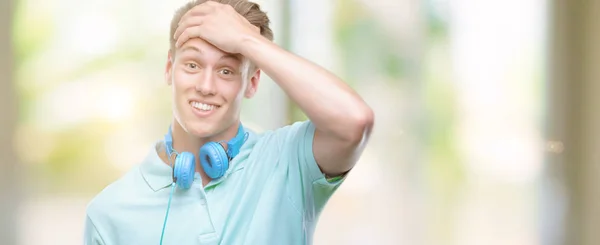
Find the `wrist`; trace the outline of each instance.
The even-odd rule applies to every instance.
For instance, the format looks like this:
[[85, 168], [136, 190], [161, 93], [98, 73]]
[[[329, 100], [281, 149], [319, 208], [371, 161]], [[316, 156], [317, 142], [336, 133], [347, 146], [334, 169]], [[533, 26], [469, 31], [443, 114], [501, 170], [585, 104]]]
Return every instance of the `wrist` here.
[[240, 45], [239, 53], [245, 57], [250, 59], [253, 60], [253, 59], [252, 55], [256, 53], [255, 50], [266, 41], [269, 41], [263, 37], [263, 36], [259, 34], [252, 33], [243, 36]]

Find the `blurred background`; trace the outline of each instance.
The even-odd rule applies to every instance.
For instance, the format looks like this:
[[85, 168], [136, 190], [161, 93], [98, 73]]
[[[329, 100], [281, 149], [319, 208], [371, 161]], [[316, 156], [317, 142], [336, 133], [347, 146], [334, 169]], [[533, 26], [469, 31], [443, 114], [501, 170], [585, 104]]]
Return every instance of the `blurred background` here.
[[[377, 113], [374, 134], [362, 158], [324, 210], [316, 230], [315, 244], [506, 245], [600, 244], [600, 100], [600, 67], [600, 0], [504, 0], [257, 0], [270, 16], [278, 44], [335, 72], [357, 90]], [[151, 1], [0, 0], [0, 245], [81, 245], [85, 207], [92, 197], [142, 159], [152, 143], [162, 137], [171, 119], [170, 94], [163, 75], [167, 55], [170, 18], [184, 0]], [[307, 118], [268, 77], [264, 75], [256, 97], [244, 103], [243, 122], [259, 132]]]

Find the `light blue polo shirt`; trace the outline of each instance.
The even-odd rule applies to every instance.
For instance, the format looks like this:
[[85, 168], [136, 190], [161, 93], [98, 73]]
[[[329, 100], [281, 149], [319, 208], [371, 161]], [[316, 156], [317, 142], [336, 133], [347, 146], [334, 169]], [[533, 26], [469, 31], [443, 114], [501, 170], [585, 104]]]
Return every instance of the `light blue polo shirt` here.
[[[200, 175], [196, 173], [195, 181], [189, 190], [175, 189], [165, 232], [163, 244], [176, 245], [216, 244], [227, 245], [279, 245], [312, 244], [314, 229], [320, 213], [327, 201], [341, 184], [344, 178], [333, 181], [326, 179], [316, 163], [312, 150], [315, 127], [309, 120], [259, 134], [248, 131], [249, 135], [239, 154], [232, 162], [224, 177], [212, 181], [203, 189]], [[146, 245], [159, 244], [172, 181], [172, 169], [158, 157], [157, 146], [153, 146], [145, 159], [122, 177], [102, 190], [88, 205], [85, 226], [85, 244], [121, 245]]]

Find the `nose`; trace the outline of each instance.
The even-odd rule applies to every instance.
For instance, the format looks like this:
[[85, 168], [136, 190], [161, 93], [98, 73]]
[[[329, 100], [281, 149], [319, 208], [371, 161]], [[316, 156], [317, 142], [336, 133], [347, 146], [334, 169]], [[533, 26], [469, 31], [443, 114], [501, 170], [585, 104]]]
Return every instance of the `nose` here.
[[201, 94], [206, 96], [209, 95], [215, 95], [216, 93], [216, 89], [215, 78], [211, 71], [205, 71], [207, 72], [203, 72], [201, 76], [196, 83], [196, 91], [200, 92]]

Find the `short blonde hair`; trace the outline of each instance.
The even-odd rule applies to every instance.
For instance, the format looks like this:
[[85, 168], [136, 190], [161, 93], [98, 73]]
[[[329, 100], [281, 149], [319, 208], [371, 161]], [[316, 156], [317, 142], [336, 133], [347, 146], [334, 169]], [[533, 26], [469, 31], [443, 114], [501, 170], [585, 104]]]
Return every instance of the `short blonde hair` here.
[[183, 15], [196, 6], [209, 1], [213, 1], [218, 3], [227, 4], [233, 7], [235, 11], [241, 15], [253, 25], [259, 28], [262, 36], [273, 42], [273, 33], [269, 25], [270, 21], [266, 13], [262, 10], [260, 8], [259, 4], [245, 0], [196, 0], [189, 2], [177, 10], [174, 15], [171, 22], [169, 39], [170, 41], [170, 50], [175, 51], [175, 41], [173, 37], [180, 21]]
[[[260, 29], [260, 34], [264, 37], [273, 42], [273, 33], [270, 27], [270, 20], [265, 12], [261, 9], [259, 4], [245, 0], [193, 0], [176, 10], [171, 22], [169, 39], [170, 41], [170, 52], [173, 57], [175, 56], [175, 45], [176, 41], [173, 37], [180, 21], [184, 14], [196, 6], [208, 1], [212, 1], [223, 4], [227, 4], [233, 7], [233, 9], [252, 24]], [[243, 79], [249, 79], [249, 71], [258, 68], [246, 58], [244, 58], [241, 67], [242, 75]]]

